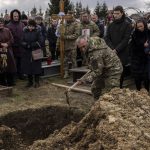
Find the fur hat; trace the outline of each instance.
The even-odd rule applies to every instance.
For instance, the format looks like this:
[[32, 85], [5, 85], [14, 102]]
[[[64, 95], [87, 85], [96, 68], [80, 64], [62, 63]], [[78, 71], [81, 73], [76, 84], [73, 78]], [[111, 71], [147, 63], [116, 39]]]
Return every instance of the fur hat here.
[[31, 19], [28, 21], [28, 26], [32, 26], [36, 27], [36, 23], [35, 20]]

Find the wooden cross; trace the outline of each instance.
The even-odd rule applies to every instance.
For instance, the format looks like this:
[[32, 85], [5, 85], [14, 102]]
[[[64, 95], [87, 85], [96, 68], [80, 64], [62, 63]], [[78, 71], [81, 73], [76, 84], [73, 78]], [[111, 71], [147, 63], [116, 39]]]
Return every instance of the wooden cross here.
[[61, 65], [60, 70], [61, 68], [60, 73], [61, 71], [61, 77], [65, 76], [64, 75], [64, 39], [62, 38], [61, 37], [64, 37], [65, 29], [64, 24], [64, 20], [68, 20], [66, 19], [73, 17], [72, 15], [68, 15], [68, 13], [66, 16], [64, 13], [64, 0], [60, 0], [59, 5], [60, 13], [64, 14], [64, 15], [60, 16], [56, 14], [52, 14], [52, 17], [50, 18], [57, 20], [57, 19], [61, 19], [60, 27], [60, 55]]

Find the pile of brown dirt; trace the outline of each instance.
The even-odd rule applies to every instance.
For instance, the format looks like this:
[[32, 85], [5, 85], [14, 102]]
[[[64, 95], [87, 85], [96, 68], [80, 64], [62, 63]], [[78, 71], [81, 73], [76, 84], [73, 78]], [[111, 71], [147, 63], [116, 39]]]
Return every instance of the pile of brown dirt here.
[[16, 130], [12, 128], [6, 127], [8, 126], [1, 125], [0, 128], [0, 149], [3, 150], [1, 149], [6, 150], [14, 150], [19, 148], [20, 150], [23, 149], [24, 149], [24, 145], [21, 143], [23, 143], [20, 137], [20, 134], [16, 132]]
[[60, 132], [56, 131], [46, 139], [37, 141], [28, 149], [32, 150], [91, 150], [132, 150], [130, 149], [137, 150], [148, 150], [150, 147], [150, 98], [146, 91], [137, 92], [135, 91], [131, 91], [128, 89], [113, 89], [111, 92], [106, 94], [101, 97], [99, 101], [97, 101], [88, 114], [78, 123], [73, 123], [63, 128]]

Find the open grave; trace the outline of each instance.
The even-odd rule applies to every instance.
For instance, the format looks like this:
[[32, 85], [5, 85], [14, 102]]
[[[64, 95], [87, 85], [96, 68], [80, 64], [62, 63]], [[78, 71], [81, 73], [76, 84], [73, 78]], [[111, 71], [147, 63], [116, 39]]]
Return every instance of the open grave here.
[[64, 106], [47, 106], [49, 107], [45, 107], [38, 109], [29, 109], [22, 111], [20, 111], [12, 112], [4, 116], [0, 117], [0, 149], [10, 150], [22, 150], [26, 149], [26, 147], [30, 145], [35, 141], [41, 139], [41, 140], [46, 138], [56, 130], [59, 130], [73, 121], [76, 122], [80, 121], [81, 119], [85, 114], [80, 110], [76, 108]]

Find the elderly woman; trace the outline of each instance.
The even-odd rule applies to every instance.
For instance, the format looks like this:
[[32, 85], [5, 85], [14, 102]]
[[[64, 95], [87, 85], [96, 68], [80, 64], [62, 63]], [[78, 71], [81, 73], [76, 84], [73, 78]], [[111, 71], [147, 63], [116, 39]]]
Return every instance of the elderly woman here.
[[[28, 25], [24, 28], [23, 33], [23, 37], [22, 46], [24, 49], [24, 51], [22, 59], [22, 69], [23, 73], [28, 75], [28, 82], [26, 87], [32, 87], [34, 85], [35, 88], [39, 87], [39, 77], [41, 73], [41, 59], [36, 60], [34, 59], [32, 54], [33, 52], [34, 51], [41, 48], [42, 37], [41, 32], [37, 26], [35, 21], [33, 20], [29, 20], [28, 23]], [[33, 79], [34, 77], [35, 84], [34, 84]]]
[[6, 86], [13, 86], [14, 84], [14, 74], [16, 73], [16, 69], [14, 57], [11, 45], [12, 45], [13, 41], [13, 37], [9, 29], [5, 28], [4, 25], [4, 19], [2, 18], [0, 18], [0, 84]]

